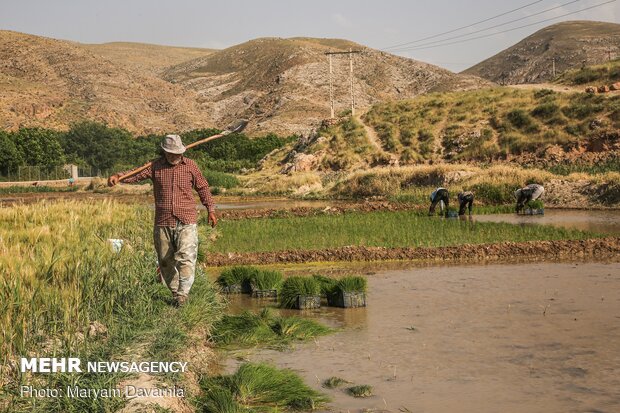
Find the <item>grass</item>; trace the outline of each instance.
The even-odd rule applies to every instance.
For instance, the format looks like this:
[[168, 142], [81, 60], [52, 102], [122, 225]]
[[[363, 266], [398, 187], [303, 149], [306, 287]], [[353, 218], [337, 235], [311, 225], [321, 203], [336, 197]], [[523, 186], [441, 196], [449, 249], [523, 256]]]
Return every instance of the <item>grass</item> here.
[[280, 294], [280, 305], [285, 308], [294, 308], [296, 304], [297, 296], [318, 296], [321, 292], [321, 284], [313, 277], [291, 276], [285, 280], [282, 286]]
[[[408, 100], [384, 102], [374, 105], [365, 116], [364, 121], [374, 128], [382, 142], [384, 149], [399, 156], [402, 165], [411, 165], [430, 160], [459, 161], [494, 161], [523, 153], [534, 153], [550, 145], [558, 145], [567, 150], [578, 144], [583, 136], [597, 136], [598, 131], [583, 126], [597, 118], [603, 119], [605, 123], [617, 126], [618, 96], [608, 97], [583, 93], [558, 93], [548, 90], [518, 90], [510, 88], [499, 87], [467, 91], [427, 94]], [[620, 68], [617, 60], [611, 69], [600, 69], [610, 74], [608, 80], [617, 79]]]
[[227, 376], [207, 377], [200, 382], [205, 394], [199, 400], [199, 404], [204, 411], [225, 413], [238, 412], [271, 412], [307, 410], [312, 410], [318, 407], [323, 403], [328, 401], [327, 397], [305, 385], [300, 377], [290, 370], [276, 368], [266, 364], [244, 363], [234, 374]]
[[590, 66], [565, 72], [556, 79], [556, 83], [571, 85], [582, 85], [595, 82], [603, 84], [616, 82], [620, 81], [620, 59], [616, 59], [605, 64]]
[[329, 333], [330, 329], [315, 321], [295, 316], [287, 317], [276, 317], [268, 308], [256, 313], [246, 311], [238, 315], [226, 315], [214, 325], [213, 339], [218, 346], [228, 346], [232, 344], [236, 346], [274, 345], [279, 346], [286, 345], [293, 341], [302, 341]]
[[13, 185], [15, 186], [0, 187], [0, 194], [33, 193], [58, 192], [74, 192], [78, 190], [78, 186], [55, 187], [45, 186], [21, 186]]
[[[20, 356], [67, 354], [89, 361], [124, 359], [128, 348], [138, 343], [147, 343], [146, 353], [167, 361], [187, 347], [196, 329], [206, 329], [221, 316], [223, 305], [217, 298], [214, 288], [204, 276], [197, 275], [189, 303], [179, 311], [169, 305], [170, 292], [155, 277], [155, 255], [152, 244], [153, 212], [146, 206], [132, 206], [111, 201], [62, 201], [51, 203], [43, 202], [0, 209], [0, 346], [3, 366], [16, 362]], [[34, 376], [3, 368], [0, 377], [4, 392], [0, 397], [0, 407], [12, 412], [83, 411], [114, 411], [124, 404], [124, 400], [101, 398], [80, 399], [58, 398], [32, 399], [19, 397], [19, 383], [56, 388], [75, 383], [92, 388], [113, 388], [123, 376], [119, 374], [61, 374]], [[91, 323], [96, 321], [107, 327], [107, 336], [90, 337], [87, 332]], [[115, 254], [107, 242], [107, 238], [123, 238], [127, 247]]]
[[[581, 239], [594, 236], [586, 232], [540, 225], [517, 226], [504, 223], [486, 223], [423, 217], [407, 211], [389, 212], [362, 213], [352, 212], [334, 216], [322, 216], [225, 221], [221, 222], [222, 236], [210, 247], [213, 252], [243, 252], [293, 250], [312, 250], [341, 247], [350, 245], [388, 247], [437, 247], [467, 244], [476, 244], [509, 241], [516, 242], [538, 240]], [[288, 280], [283, 284], [282, 293], [290, 291], [290, 295], [307, 290], [300, 279]], [[317, 290], [320, 291], [320, 284], [316, 282]]]

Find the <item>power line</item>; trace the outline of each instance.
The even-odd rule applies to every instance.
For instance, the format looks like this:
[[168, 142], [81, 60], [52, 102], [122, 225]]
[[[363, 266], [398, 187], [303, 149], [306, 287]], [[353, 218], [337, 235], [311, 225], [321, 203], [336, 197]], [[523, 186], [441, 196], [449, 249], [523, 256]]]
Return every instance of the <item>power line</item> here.
[[465, 34], [446, 38], [410, 47], [421, 47], [435, 44], [472, 35], [475, 34], [503, 26], [520, 21], [558, 9], [559, 9], [568, 5], [582, 1], [583, 0], [573, 0], [568, 2], [539, 12], [515, 19], [509, 21], [485, 28], [481, 29]]
[[380, 50], [385, 50], [399, 47], [411, 44], [416, 43], [438, 37], [458, 31], [467, 28], [486, 22], [523, 9], [535, 4], [539, 3], [544, 0], [538, 0], [531, 3], [525, 5], [518, 8], [507, 11], [502, 13], [468, 25], [457, 28], [441, 33], [423, 38], [408, 42], [387, 47]]
[[592, 9], [611, 3], [615, 2], [617, 0], [611, 0], [602, 3], [585, 8], [561, 15], [551, 18], [546, 19], [536, 22], [506, 30], [485, 35], [457, 41], [430, 46], [423, 47], [419, 46], [414, 46], [406, 48], [402, 48], [391, 52], [413, 51], [458, 44], [479, 39], [486, 38], [524, 28], [536, 25], [585, 11]]

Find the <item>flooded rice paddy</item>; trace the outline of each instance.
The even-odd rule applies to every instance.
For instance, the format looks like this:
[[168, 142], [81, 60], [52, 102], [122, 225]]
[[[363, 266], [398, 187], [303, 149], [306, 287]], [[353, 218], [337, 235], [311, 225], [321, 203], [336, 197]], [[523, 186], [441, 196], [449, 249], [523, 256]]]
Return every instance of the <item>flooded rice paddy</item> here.
[[[479, 266], [451, 266], [380, 270], [369, 277], [368, 307], [359, 309], [324, 308], [302, 313], [339, 329], [336, 333], [302, 344], [283, 352], [266, 349], [237, 351], [225, 367], [232, 371], [241, 360], [266, 361], [298, 371], [308, 384], [327, 393], [333, 399], [325, 411], [453, 412], [620, 412], [620, 263], [575, 263], [514, 264]], [[345, 393], [346, 386], [371, 384], [374, 396], [367, 398], [355, 398]], [[232, 311], [261, 306], [260, 302], [246, 297], [234, 297], [231, 303]], [[351, 382], [338, 389], [324, 389], [320, 383], [333, 375]]]

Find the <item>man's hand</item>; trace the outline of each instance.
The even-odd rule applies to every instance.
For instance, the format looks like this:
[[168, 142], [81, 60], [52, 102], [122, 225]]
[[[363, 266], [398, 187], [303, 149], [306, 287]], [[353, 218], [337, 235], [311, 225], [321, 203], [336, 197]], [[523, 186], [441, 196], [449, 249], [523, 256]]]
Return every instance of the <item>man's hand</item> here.
[[119, 183], [119, 176], [117, 175], [113, 175], [109, 177], [107, 183], [109, 187], [110, 187], [114, 186]]
[[209, 212], [208, 218], [208, 222], [211, 226], [213, 229], [217, 224], [217, 220], [216, 216], [214, 212]]

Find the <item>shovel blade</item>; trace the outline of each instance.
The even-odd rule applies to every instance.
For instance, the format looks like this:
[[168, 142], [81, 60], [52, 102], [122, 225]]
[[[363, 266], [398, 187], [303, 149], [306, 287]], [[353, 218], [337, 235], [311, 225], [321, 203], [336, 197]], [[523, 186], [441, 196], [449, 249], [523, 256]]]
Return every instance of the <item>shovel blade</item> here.
[[242, 131], [245, 129], [249, 122], [249, 120], [245, 119], [239, 119], [229, 125], [226, 132], [231, 133], [237, 133]]

